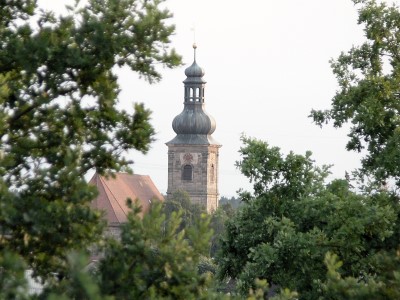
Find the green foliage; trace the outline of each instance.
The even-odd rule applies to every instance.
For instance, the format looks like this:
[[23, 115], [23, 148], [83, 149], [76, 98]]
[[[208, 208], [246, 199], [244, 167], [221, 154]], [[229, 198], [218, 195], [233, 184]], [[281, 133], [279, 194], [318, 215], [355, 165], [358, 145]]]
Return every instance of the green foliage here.
[[298, 294], [297, 292], [291, 291], [289, 289], [285, 288], [285, 289], [280, 290], [279, 294], [278, 294], [275, 296], [269, 298], [269, 299], [274, 300], [297, 300], [299, 295]]
[[206, 213], [205, 208], [198, 204], [192, 203], [189, 194], [186, 192], [181, 190], [175, 192], [170, 196], [168, 198], [163, 204], [163, 212], [166, 216], [166, 219], [169, 220], [173, 213], [181, 213], [182, 222], [179, 229], [181, 230], [189, 227], [194, 225], [200, 219], [202, 214]]
[[66, 299], [77, 299], [100, 300], [115, 299], [111, 297], [107, 297], [102, 295], [95, 276], [90, 273], [89, 262], [88, 257], [83, 253], [75, 252], [73, 251], [68, 254], [67, 275], [61, 281], [53, 280], [48, 281], [45, 289], [39, 297], [41, 299], [53, 300]]
[[0, 252], [0, 299], [17, 299], [15, 300], [24, 299], [28, 299], [27, 293], [28, 289], [27, 281], [25, 277], [25, 272], [26, 266], [23, 262], [20, 257], [13, 253], [4, 250]]
[[[166, 216], [166, 220], [168, 221], [173, 213], [180, 213], [182, 220], [179, 230], [185, 229], [197, 223], [206, 212], [205, 208], [192, 202], [188, 193], [184, 191], [177, 191], [166, 200], [163, 204], [163, 211]], [[212, 230], [213, 234], [210, 240], [209, 251], [208, 255], [214, 258], [220, 247], [220, 242], [225, 230], [225, 222], [234, 215], [234, 211], [229, 202], [218, 207], [216, 211], [212, 212], [209, 226]], [[209, 266], [210, 270], [215, 267]], [[206, 270], [209, 267], [205, 266]]]
[[[398, 197], [391, 195], [387, 196], [379, 190], [389, 179], [394, 178], [397, 190], [400, 186], [400, 122], [398, 116], [400, 112], [400, 96], [399, 92], [400, 80], [400, 11], [397, 5], [390, 6], [384, 2], [378, 2], [374, 0], [352, 0], [355, 4], [360, 5], [358, 24], [363, 25], [366, 40], [361, 46], [355, 46], [346, 53], [342, 53], [337, 59], [331, 61], [332, 70], [338, 80], [339, 88], [332, 101], [331, 109], [324, 111], [312, 111], [311, 116], [316, 124], [320, 126], [331, 121], [336, 128], [351, 122], [349, 140], [346, 146], [348, 150], [366, 153], [362, 161], [362, 168], [355, 173], [363, 182], [366, 177], [373, 180], [362, 187], [368, 193], [375, 192], [370, 198], [373, 204], [390, 208], [397, 218], [392, 221], [393, 229], [385, 226], [387, 233], [379, 239], [371, 240], [372, 244], [371, 250], [366, 253], [371, 261], [372, 270], [364, 270], [361, 274], [355, 271], [365, 259], [355, 259], [350, 260], [336, 249], [331, 249], [333, 253], [337, 253], [343, 260], [343, 268], [339, 271], [340, 264], [336, 255], [328, 254], [325, 260], [328, 268], [327, 280], [323, 286], [326, 299], [396, 299], [400, 298], [399, 291], [398, 272], [399, 268], [398, 255], [394, 254], [399, 242], [399, 212]], [[352, 219], [353, 225], [347, 227], [346, 233], [352, 231], [356, 233], [368, 223], [357, 212]], [[371, 225], [377, 224], [380, 218], [385, 218], [385, 214], [382, 210]], [[353, 235], [349, 242], [359, 249]], [[371, 205], [371, 201], [365, 201], [364, 206]], [[343, 220], [338, 214], [338, 222]], [[347, 272], [348, 268], [354, 272]]]
[[364, 31], [366, 40], [361, 46], [355, 46], [346, 53], [342, 53], [337, 59], [331, 61], [331, 66], [340, 87], [332, 100], [332, 107], [325, 111], [312, 111], [311, 116], [316, 124], [321, 125], [332, 120], [335, 127], [341, 127], [347, 123], [351, 124], [347, 149], [360, 152], [366, 149], [366, 154], [362, 161], [361, 175], [371, 175], [380, 183], [391, 177], [395, 178], [397, 186], [400, 186], [400, 120], [398, 116], [400, 112], [400, 99], [399, 95], [400, 77], [400, 13], [398, 5], [389, 6], [383, 1], [378, 3], [374, 0], [353, 0], [353, 2], [360, 5], [358, 23], [364, 25]]
[[232, 207], [229, 203], [221, 205], [218, 209], [211, 214], [211, 218], [210, 227], [213, 231], [213, 235], [210, 242], [210, 256], [215, 257], [221, 248], [221, 242], [225, 233], [225, 225], [228, 220], [234, 216], [235, 212]]
[[339, 271], [343, 263], [339, 260], [337, 255], [328, 252], [325, 257], [325, 263], [328, 269], [326, 282], [320, 285], [324, 292], [324, 299], [347, 299], [351, 300], [362, 299], [399, 299], [400, 295], [400, 276], [399, 272], [400, 264], [399, 255], [390, 255], [386, 253], [377, 256], [378, 262], [378, 268], [377, 272], [374, 276], [352, 277], [347, 277], [343, 278]]
[[212, 298], [210, 275], [207, 271], [199, 276], [198, 267], [201, 256], [207, 254], [209, 239], [211, 235], [208, 228], [209, 221], [207, 216], [203, 215], [200, 221], [188, 228], [179, 231], [182, 220], [180, 214], [175, 212], [170, 215], [169, 221], [165, 223], [165, 216], [162, 212], [161, 203], [156, 203], [141, 221], [137, 214], [129, 214], [127, 223], [122, 228], [121, 241], [113, 240], [107, 245], [104, 258], [100, 263], [99, 270], [101, 278], [100, 286], [104, 294], [114, 296], [118, 299], [207, 299]]
[[239, 198], [232, 197], [229, 199], [226, 197], [222, 196], [219, 200], [219, 206], [223, 206], [228, 205], [232, 207], [234, 209], [236, 209], [242, 204]]
[[247, 203], [237, 211], [236, 215], [227, 222], [225, 238], [222, 243], [222, 251], [218, 259], [220, 270], [220, 278], [232, 278], [238, 280], [238, 288], [245, 294], [254, 284], [256, 278], [265, 279], [269, 282], [299, 292], [302, 299], [317, 299], [320, 295], [320, 289], [317, 282], [324, 279], [326, 272], [323, 262], [326, 252], [332, 251], [340, 255], [344, 262], [342, 273], [346, 276], [358, 276], [375, 273], [377, 266], [376, 255], [384, 249], [390, 250], [397, 241], [397, 229], [399, 205], [396, 197], [383, 191], [372, 195], [359, 195], [349, 190], [349, 183], [344, 180], [336, 180], [329, 184], [325, 183], [328, 167], [315, 167], [309, 152], [304, 156], [291, 154], [284, 157], [276, 147], [271, 148], [268, 144], [258, 140], [243, 138], [244, 145], [241, 149], [242, 160], [238, 165], [241, 169], [254, 183], [255, 195], [243, 194]]
[[135, 104], [133, 114], [117, 109], [119, 89], [115, 68], [126, 66], [152, 83], [162, 78], [155, 66], [160, 63], [170, 68], [180, 64], [180, 58], [169, 46], [174, 27], [164, 23], [171, 16], [168, 11], [160, 8], [161, 0], [90, 0], [81, 8], [70, 6], [68, 15], [56, 16], [52, 12], [40, 10], [35, 1], [0, 1], [0, 209], [0, 251], [19, 254], [42, 280], [51, 279], [51, 273], [55, 272], [61, 280], [68, 275], [68, 253], [73, 249], [87, 249], [91, 243], [98, 241], [103, 227], [98, 213], [90, 210], [88, 204], [96, 195], [95, 188], [88, 185], [83, 177], [87, 171], [94, 169], [101, 174], [124, 169], [130, 162], [124, 158], [123, 151], [134, 149], [144, 152], [148, 150], [154, 131], [149, 122], [151, 113], [140, 104]]
[[154, 202], [148, 214], [140, 218], [140, 208], [132, 207], [133, 212], [128, 214], [128, 222], [122, 226], [121, 237], [116, 239], [111, 237], [107, 239], [99, 262], [89, 262], [85, 254], [77, 252], [69, 252], [65, 276], [59, 281], [55, 273], [53, 278], [48, 280], [44, 292], [37, 298], [42, 299], [134, 299], [142, 297], [146, 299], [225, 299], [224, 295], [215, 292], [212, 277], [216, 267], [212, 260], [206, 256], [208, 251], [211, 234], [209, 227], [209, 216], [204, 214], [192, 225], [181, 229], [181, 212], [173, 212], [167, 221], [161, 202]]
[[[241, 140], [245, 146], [240, 148], [240, 153], [243, 159], [235, 164], [243, 174], [250, 179], [250, 182], [254, 182], [254, 191], [255, 195], [262, 195], [266, 190], [270, 190], [278, 197], [284, 197], [296, 199], [303, 196], [317, 193], [322, 186], [323, 180], [327, 177], [329, 167], [325, 166], [321, 168], [316, 167], [311, 157], [311, 152], [307, 152], [304, 156], [295, 154], [291, 151], [284, 159], [278, 147], [271, 147], [266, 143], [262, 141], [242, 136]], [[247, 199], [245, 195], [242, 195], [242, 202]]]

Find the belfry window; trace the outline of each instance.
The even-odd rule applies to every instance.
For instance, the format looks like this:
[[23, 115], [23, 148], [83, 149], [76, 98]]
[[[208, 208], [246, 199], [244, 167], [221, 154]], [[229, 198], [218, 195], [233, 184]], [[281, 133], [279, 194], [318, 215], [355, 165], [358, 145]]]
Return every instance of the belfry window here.
[[190, 88], [190, 94], [189, 99], [191, 100], [188, 100], [192, 102], [194, 98], [194, 89], [192, 88]]
[[186, 165], [183, 167], [182, 174], [182, 179], [184, 180], [191, 181], [193, 178], [193, 167], [190, 165]]

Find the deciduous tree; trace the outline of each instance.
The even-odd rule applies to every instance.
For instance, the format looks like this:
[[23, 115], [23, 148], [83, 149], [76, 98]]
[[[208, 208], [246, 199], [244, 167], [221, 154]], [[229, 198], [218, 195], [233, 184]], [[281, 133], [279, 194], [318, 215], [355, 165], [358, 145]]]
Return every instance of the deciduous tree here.
[[362, 163], [361, 175], [371, 176], [380, 183], [391, 177], [395, 177], [396, 185], [400, 188], [400, 56], [400, 14], [399, 7], [394, 4], [391, 6], [384, 1], [366, 0], [352, 0], [355, 4], [360, 5], [358, 23], [363, 26], [366, 40], [361, 46], [353, 46], [348, 52], [344, 52], [336, 59], [331, 61], [332, 70], [337, 79], [339, 87], [333, 99], [331, 108], [325, 111], [313, 110], [311, 116], [316, 124], [321, 125], [332, 120], [335, 127], [341, 127], [347, 123], [351, 124], [347, 146], [348, 150], [366, 153]]
[[323, 263], [325, 255], [328, 251], [338, 254], [343, 261], [342, 276], [360, 277], [366, 274], [374, 274], [378, 267], [376, 255], [381, 252], [393, 253], [397, 248], [399, 203], [395, 195], [383, 191], [370, 195], [360, 195], [351, 191], [347, 180], [336, 180], [327, 184], [326, 179], [328, 172], [327, 167], [317, 167], [311, 158], [311, 154], [301, 155], [290, 153], [286, 156], [281, 153], [279, 148], [271, 147], [265, 142], [243, 137], [244, 146], [239, 150], [243, 158], [238, 164], [242, 172], [254, 182], [254, 194], [246, 193], [242, 195], [245, 203], [227, 223], [225, 238], [222, 243], [222, 252], [218, 259], [221, 279], [232, 278], [238, 280], [238, 287], [246, 294], [250, 287], [253, 287], [256, 279], [265, 279], [270, 283], [299, 292], [301, 299], [316, 299], [321, 296], [320, 282], [325, 280], [326, 270]]
[[188, 193], [182, 190], [178, 190], [171, 195], [164, 201], [163, 206], [163, 213], [165, 213], [167, 222], [173, 213], [180, 213], [182, 218], [182, 222], [180, 224], [180, 229], [184, 229], [193, 225], [200, 219], [202, 214], [206, 213], [206, 209], [198, 204], [192, 202]]
[[168, 47], [174, 27], [165, 23], [171, 15], [168, 11], [160, 8], [161, 0], [89, 0], [83, 8], [69, 6], [69, 13], [58, 17], [51, 11], [42, 11], [33, 0], [0, 1], [0, 212], [0, 248], [19, 254], [37, 274], [44, 278], [55, 272], [62, 278], [68, 250], [85, 248], [98, 239], [101, 230], [99, 213], [90, 210], [88, 204], [96, 195], [95, 189], [86, 183], [84, 176], [87, 171], [93, 169], [101, 174], [124, 169], [130, 162], [124, 158], [123, 152], [129, 149], [147, 152], [154, 132], [149, 122], [150, 112], [140, 104], [135, 105], [133, 114], [117, 109], [119, 89], [115, 67], [126, 66], [152, 83], [162, 78], [155, 64], [173, 67], [180, 63], [180, 57]]

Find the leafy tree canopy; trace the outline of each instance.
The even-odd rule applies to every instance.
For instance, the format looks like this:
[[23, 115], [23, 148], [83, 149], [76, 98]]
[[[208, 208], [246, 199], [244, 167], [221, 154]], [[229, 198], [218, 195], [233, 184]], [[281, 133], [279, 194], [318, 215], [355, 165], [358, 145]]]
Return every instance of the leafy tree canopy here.
[[40, 9], [34, 0], [0, 0], [0, 195], [0, 250], [4, 249], [21, 255], [33, 270], [44, 279], [52, 272], [57, 272], [61, 279], [67, 260], [66, 254], [69, 250], [84, 248], [98, 239], [101, 230], [99, 214], [90, 210], [87, 203], [95, 197], [97, 191], [87, 184], [83, 176], [89, 169], [94, 169], [101, 174], [125, 168], [129, 163], [121, 153], [132, 148], [143, 152], [147, 151], [154, 132], [149, 122], [150, 112], [137, 103], [133, 114], [116, 108], [119, 91], [115, 67], [127, 66], [151, 82], [159, 80], [161, 76], [154, 66], [159, 63], [172, 68], [180, 63], [180, 57], [168, 46], [175, 27], [164, 23], [171, 16], [168, 11], [159, 8], [161, 0], [89, 0], [84, 7], [70, 6], [68, 15], [56, 16], [53, 12]]
[[239, 198], [232, 197], [229, 199], [226, 197], [222, 196], [219, 200], [219, 206], [224, 206], [227, 210], [231, 209], [229, 208], [230, 206], [233, 210], [238, 208], [241, 204], [241, 202]]
[[[191, 227], [192, 226], [201, 220], [203, 214], [207, 214], [205, 207], [192, 202], [188, 193], [184, 191], [180, 190], [169, 196], [166, 201], [163, 202], [163, 212], [166, 216], [166, 221], [168, 222], [172, 215], [177, 213], [181, 214], [182, 220], [180, 224], [180, 230]], [[234, 215], [234, 211], [230, 204], [219, 205], [217, 210], [212, 212], [209, 226], [212, 231], [212, 236], [210, 240], [209, 249], [207, 252], [207, 256], [214, 257], [220, 248], [220, 242], [225, 230], [225, 222]], [[206, 257], [202, 258], [201, 268], [209, 270], [214, 274], [216, 267], [212, 261]]]
[[362, 161], [361, 175], [371, 176], [381, 182], [391, 177], [395, 178], [397, 187], [400, 186], [400, 68], [400, 14], [399, 7], [394, 4], [390, 7], [387, 3], [373, 0], [352, 0], [355, 4], [360, 5], [358, 23], [363, 26], [366, 40], [361, 46], [353, 46], [348, 52], [344, 52], [335, 60], [331, 60], [331, 67], [337, 79], [339, 87], [332, 101], [332, 105], [329, 110], [321, 111], [313, 110], [311, 116], [316, 124], [322, 125], [332, 120], [335, 127], [341, 127], [347, 123], [351, 123], [348, 142], [346, 146], [348, 150], [362, 152], [365, 148], [366, 154]]
[[238, 164], [242, 172], [254, 182], [254, 195], [243, 193], [245, 203], [227, 223], [225, 237], [221, 244], [222, 250], [218, 259], [220, 270], [220, 277], [224, 279], [232, 278], [238, 280], [238, 286], [244, 294], [253, 286], [256, 278], [265, 279], [270, 283], [297, 291], [302, 299], [317, 299], [321, 294], [320, 282], [325, 279], [326, 269], [323, 262], [327, 251], [336, 252], [343, 261], [341, 272], [344, 276], [360, 277], [366, 274], [374, 274], [378, 267], [377, 255], [383, 251], [394, 252], [397, 248], [399, 232], [397, 224], [400, 208], [397, 197], [384, 191], [369, 195], [359, 195], [351, 191], [347, 180], [336, 180], [330, 183], [325, 183], [328, 167], [317, 167], [312, 160], [310, 152], [303, 156], [290, 153], [284, 156], [277, 147], [270, 147], [267, 143], [257, 140], [243, 137], [244, 146], [239, 150], [243, 158]]
[[[120, 239], [110, 238], [105, 245], [105, 250], [97, 266], [90, 271], [87, 265], [87, 259], [78, 253], [73, 252], [68, 255], [67, 271], [69, 275], [58, 282], [51, 282], [45, 289], [44, 293], [37, 298], [41, 299], [135, 299], [139, 298], [152, 299], [243, 299], [242, 296], [218, 292], [213, 277], [214, 270], [209, 268], [212, 263], [208, 257], [209, 241], [212, 234], [209, 228], [210, 216], [203, 213], [193, 224], [182, 227], [182, 210], [178, 212], [173, 212], [167, 217], [163, 212], [164, 206], [158, 202], [153, 202], [149, 212], [143, 218], [139, 217], [140, 208], [134, 206], [132, 212], [128, 216], [128, 222], [123, 225]], [[264, 299], [268, 291], [268, 284], [262, 280], [257, 280], [254, 289], [249, 290], [246, 299], [252, 300], [259, 299]], [[269, 299], [284, 300], [297, 299], [297, 293], [284, 289], [280, 294]], [[33, 296], [17, 299], [37, 299]]]
[[100, 285], [104, 295], [112, 295], [119, 299], [212, 299], [211, 284], [211, 277], [207, 272], [200, 275], [197, 270], [202, 255], [207, 255], [211, 233], [208, 228], [209, 218], [204, 214], [193, 224], [184, 229], [180, 229], [182, 220], [180, 213], [172, 212], [167, 223], [160, 203], [155, 203], [148, 214], [141, 220], [137, 214], [129, 214], [128, 223], [124, 225], [120, 241], [114, 240], [109, 243], [107, 247], [99, 268], [101, 279]]
[[[284, 157], [278, 149], [258, 140], [243, 138], [244, 146], [240, 151], [243, 159], [237, 165], [254, 184], [254, 194], [242, 193], [242, 199], [246, 204], [227, 225], [226, 236], [222, 244], [222, 253], [219, 258], [221, 278], [233, 278], [238, 280], [239, 287], [244, 291], [254, 284], [254, 278], [265, 279], [269, 282], [298, 291], [302, 299], [316, 299], [320, 297], [328, 299], [397, 299], [399, 294], [398, 283], [398, 267], [399, 215], [400, 211], [398, 195], [381, 188], [381, 183], [392, 176], [400, 187], [399, 88], [400, 84], [400, 12], [397, 6], [370, 0], [353, 0], [359, 7], [359, 24], [363, 24], [367, 41], [331, 61], [333, 71], [338, 80], [339, 88], [332, 101], [331, 109], [324, 111], [312, 111], [311, 115], [315, 123], [321, 125], [332, 120], [335, 127], [340, 127], [347, 123], [351, 124], [347, 149], [366, 153], [359, 171], [359, 178], [372, 177], [376, 182], [372, 185], [373, 193], [357, 194], [351, 190], [348, 180], [336, 180], [326, 183], [327, 167], [317, 168], [308, 152], [304, 156], [291, 153]], [[324, 256], [328, 274], [323, 263]]]
[[163, 203], [163, 212], [165, 213], [167, 222], [173, 213], [181, 213], [182, 215], [181, 229], [192, 226], [194, 224], [201, 218], [202, 214], [206, 213], [205, 208], [198, 204], [192, 202], [188, 193], [182, 190], [178, 190], [168, 197]]
[[340, 269], [343, 264], [335, 254], [328, 252], [325, 258], [325, 263], [328, 269], [326, 282], [325, 282], [320, 286], [324, 292], [324, 299], [333, 299], [337, 300], [358, 299], [362, 300], [366, 299], [399, 299], [400, 295], [400, 281], [399, 272], [400, 264], [399, 253], [394, 255], [382, 254], [376, 256], [378, 262], [376, 272], [375, 274], [371, 275], [364, 274], [363, 278], [356, 278], [352, 276], [344, 277], [340, 274]]

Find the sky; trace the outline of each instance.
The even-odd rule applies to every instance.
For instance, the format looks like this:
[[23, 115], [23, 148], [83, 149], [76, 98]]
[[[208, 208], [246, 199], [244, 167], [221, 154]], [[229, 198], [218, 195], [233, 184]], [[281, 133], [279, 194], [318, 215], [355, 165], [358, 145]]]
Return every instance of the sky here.
[[[239, 150], [241, 146], [240, 138], [242, 134], [266, 141], [272, 146], [280, 147], [286, 155], [290, 150], [302, 155], [308, 150], [313, 151], [313, 157], [318, 165], [333, 164], [331, 178], [343, 178], [345, 172], [359, 167], [361, 154], [345, 151], [348, 128], [336, 129], [329, 125], [319, 129], [308, 116], [312, 109], [328, 109], [337, 88], [337, 82], [331, 71], [329, 60], [350, 49], [354, 45], [360, 45], [364, 40], [362, 27], [357, 24], [357, 7], [349, 0], [201, 0], [168, 0], [163, 5], [175, 15], [168, 22], [176, 25], [176, 31], [172, 39], [172, 45], [183, 58], [184, 66], [174, 69], [160, 69], [163, 76], [161, 83], [149, 84], [127, 69], [118, 70], [121, 89], [119, 107], [129, 110], [134, 102], [143, 102], [152, 112], [152, 123], [156, 132], [155, 140], [146, 156], [133, 151], [127, 154], [135, 162], [132, 167], [136, 174], [150, 175], [162, 194], [167, 192], [167, 142], [175, 136], [172, 127], [172, 119], [183, 110], [183, 91], [184, 69], [192, 63], [194, 35], [197, 46], [197, 62], [205, 71], [205, 97], [206, 111], [215, 118], [218, 127], [212, 136], [220, 143], [219, 188], [220, 196], [233, 197], [240, 188], [251, 191], [251, 183], [235, 168], [235, 161], [240, 160]], [[60, 12], [64, 4], [73, 1], [61, 0], [57, 1], [41, 0], [39, 4]]]

